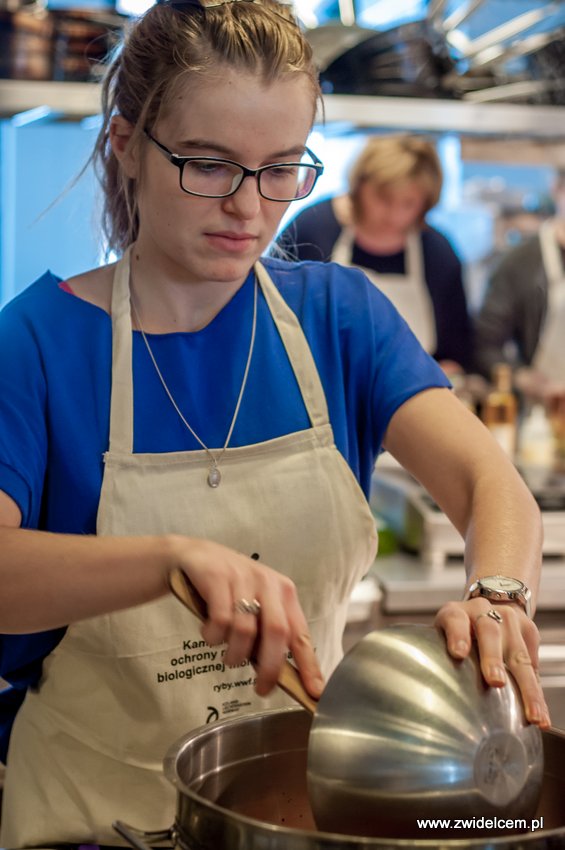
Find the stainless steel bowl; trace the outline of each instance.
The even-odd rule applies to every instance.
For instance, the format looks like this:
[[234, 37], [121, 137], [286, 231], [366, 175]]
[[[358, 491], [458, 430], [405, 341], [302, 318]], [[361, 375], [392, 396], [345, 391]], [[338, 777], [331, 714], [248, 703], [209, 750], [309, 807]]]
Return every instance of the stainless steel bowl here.
[[461, 662], [448, 656], [444, 637], [432, 627], [412, 624], [394, 626], [368, 634], [344, 657], [326, 686], [315, 715], [308, 748], [308, 786], [311, 805], [318, 827], [326, 831], [372, 836], [423, 837], [418, 821], [424, 818], [470, 820], [480, 817], [503, 820], [533, 817], [539, 800], [543, 773], [542, 737], [538, 728], [526, 723], [518, 690], [511, 677], [503, 688], [487, 688], [481, 675], [476, 652]]

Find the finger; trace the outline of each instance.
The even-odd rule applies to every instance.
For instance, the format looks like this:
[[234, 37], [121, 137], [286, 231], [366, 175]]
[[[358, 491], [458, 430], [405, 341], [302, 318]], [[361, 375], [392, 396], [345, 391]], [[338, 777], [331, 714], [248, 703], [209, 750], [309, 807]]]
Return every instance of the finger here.
[[296, 605], [291, 607], [289, 611], [289, 619], [291, 623], [291, 631], [292, 635], [290, 649], [304, 685], [309, 694], [316, 699], [320, 697], [325, 683], [306, 620], [301, 608], [296, 599]]
[[459, 659], [467, 657], [471, 649], [472, 644], [471, 625], [469, 617], [464, 608], [459, 603], [448, 603], [441, 608], [435, 618], [434, 625], [444, 633], [446, 640], [448, 651], [452, 657]]
[[542, 711], [542, 719], [539, 725], [543, 728], [550, 728], [551, 724], [551, 720], [549, 710], [541, 684], [539, 670], [539, 657], [540, 635], [536, 626], [531, 620], [527, 620], [522, 625], [522, 635], [528, 652], [533, 662], [533, 666], [534, 674], [538, 683], [543, 700], [541, 707]]
[[534, 622], [526, 618], [522, 613], [521, 624], [521, 633], [536, 672], [539, 670], [539, 657], [540, 635], [538, 630]]
[[257, 693], [262, 696], [267, 695], [275, 686], [288, 650], [290, 635], [290, 629], [287, 614], [282, 603], [280, 593], [267, 593], [262, 606], [261, 617], [261, 631], [260, 638], [256, 651], [256, 666], [257, 678], [255, 688]]
[[[254, 645], [256, 641], [259, 629], [259, 618], [262, 613], [262, 602], [257, 597], [252, 587], [237, 580], [234, 584], [231, 606], [231, 619], [227, 639], [227, 647], [224, 660], [228, 666], [234, 666], [242, 663], [252, 655]], [[244, 610], [248, 608], [259, 607], [259, 611], [257, 614]]]
[[513, 651], [507, 658], [507, 665], [515, 680], [520, 691], [527, 720], [531, 723], [539, 725], [545, 728], [549, 728], [550, 723], [548, 710], [538, 677], [527, 651]]
[[271, 597], [272, 603], [265, 613], [265, 630], [269, 626], [270, 640], [261, 640], [261, 648], [258, 680], [256, 687], [258, 693], [265, 693], [277, 680], [289, 648], [304, 684], [311, 696], [318, 698], [322, 691], [324, 684], [323, 678], [313, 646], [305, 616], [300, 605], [295, 585], [287, 578], [277, 588], [276, 596]]
[[505, 624], [505, 653], [506, 665], [513, 676], [521, 695], [527, 720], [544, 728], [549, 728], [549, 714], [537, 672], [537, 652], [532, 656], [525, 639], [524, 634], [530, 633], [528, 639], [530, 645], [535, 639], [531, 633], [536, 628], [530, 621], [525, 619], [525, 614], [510, 609], [504, 612]]
[[206, 601], [207, 609], [207, 619], [201, 629], [202, 638], [211, 646], [223, 644], [228, 638], [233, 616], [232, 606], [233, 602], [233, 593], [230, 583], [226, 581], [214, 581], [210, 575], [210, 581], [202, 584], [197, 588]]
[[503, 632], [504, 620], [500, 612], [490, 606], [487, 610], [482, 610], [475, 618], [472, 626], [479, 654], [481, 672], [487, 684], [494, 687], [500, 687], [504, 685], [507, 679], [504, 667], [504, 636]]
[[309, 694], [316, 699], [320, 697], [324, 688], [325, 683], [319, 663], [312, 642], [309, 632], [302, 632], [292, 641], [291, 650], [302, 681]]

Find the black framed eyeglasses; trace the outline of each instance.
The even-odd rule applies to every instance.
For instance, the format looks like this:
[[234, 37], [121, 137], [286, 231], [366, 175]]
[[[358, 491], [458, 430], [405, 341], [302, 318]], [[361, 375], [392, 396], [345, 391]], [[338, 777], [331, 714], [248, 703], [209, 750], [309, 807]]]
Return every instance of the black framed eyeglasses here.
[[239, 188], [246, 177], [254, 177], [257, 181], [259, 194], [265, 199], [278, 202], [288, 202], [305, 198], [311, 193], [318, 179], [324, 171], [324, 166], [311, 150], [307, 148], [300, 162], [284, 162], [265, 165], [255, 169], [248, 168], [234, 161], [222, 158], [199, 156], [178, 156], [158, 141], [146, 130], [145, 135], [168, 160], [179, 169], [180, 188], [187, 194], [209, 198], [224, 198], [233, 195]]

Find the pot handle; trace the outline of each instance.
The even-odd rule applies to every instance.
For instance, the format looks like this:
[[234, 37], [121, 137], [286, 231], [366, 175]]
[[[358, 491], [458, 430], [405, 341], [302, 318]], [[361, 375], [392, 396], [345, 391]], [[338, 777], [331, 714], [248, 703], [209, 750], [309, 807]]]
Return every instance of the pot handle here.
[[169, 847], [174, 847], [173, 829], [149, 832], [137, 829], [121, 821], [117, 820], [112, 825], [113, 829], [124, 838], [130, 845], [138, 850], [152, 850], [152, 847], [145, 843], [145, 839], [153, 844], [167, 841]]

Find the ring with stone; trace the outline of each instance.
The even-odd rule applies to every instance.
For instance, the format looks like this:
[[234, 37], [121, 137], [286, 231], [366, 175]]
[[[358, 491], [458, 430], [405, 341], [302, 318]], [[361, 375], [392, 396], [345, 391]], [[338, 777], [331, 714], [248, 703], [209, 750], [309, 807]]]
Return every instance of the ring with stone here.
[[238, 613], [247, 614], [258, 616], [261, 610], [261, 606], [258, 600], [254, 598], [251, 603], [246, 598], [241, 598], [234, 603], [233, 608], [234, 612]]
[[482, 613], [476, 617], [475, 622], [475, 626], [482, 617], [488, 617], [492, 619], [499, 624], [502, 624], [503, 619], [499, 612], [492, 608], [488, 611]]

